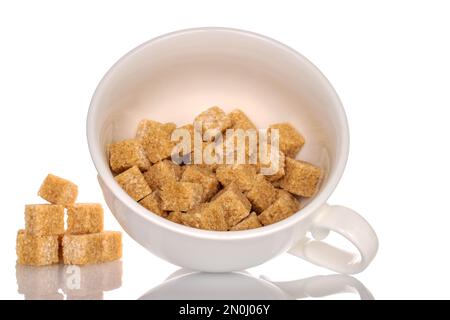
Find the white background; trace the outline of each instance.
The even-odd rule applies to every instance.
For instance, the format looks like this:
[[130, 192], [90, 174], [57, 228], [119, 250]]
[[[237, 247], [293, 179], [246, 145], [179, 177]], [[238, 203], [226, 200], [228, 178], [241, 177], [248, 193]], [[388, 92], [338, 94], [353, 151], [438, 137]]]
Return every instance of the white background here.
[[[379, 299], [404, 298], [449, 298], [450, 270], [449, 144], [450, 132], [450, 7], [447, 1], [269, 1], [77, 1], [0, 1], [0, 106], [2, 113], [0, 131], [2, 142], [0, 158], [1, 212], [0, 229], [0, 298], [24, 298], [17, 291], [15, 272], [15, 238], [17, 229], [23, 227], [23, 205], [41, 201], [35, 193], [48, 171], [70, 179], [80, 185], [79, 201], [104, 202], [96, 180], [96, 173], [89, 156], [85, 135], [85, 118], [92, 93], [102, 76], [115, 61], [132, 48], [153, 37], [179, 29], [204, 26], [220, 26], [246, 29], [277, 39], [301, 52], [319, 67], [335, 87], [345, 106], [351, 131], [351, 150], [346, 171], [330, 202], [349, 206], [360, 212], [372, 225], [380, 238], [380, 250], [372, 265], [357, 277]], [[136, 299], [179, 268], [154, 257], [125, 234], [122, 287], [104, 294], [105, 298]], [[248, 271], [255, 276], [265, 275], [275, 280], [294, 280], [332, 272], [310, 265], [287, 254]], [[106, 226], [110, 229], [121, 229], [110, 212], [106, 210]], [[355, 298], [351, 295], [339, 295], [343, 298]]]

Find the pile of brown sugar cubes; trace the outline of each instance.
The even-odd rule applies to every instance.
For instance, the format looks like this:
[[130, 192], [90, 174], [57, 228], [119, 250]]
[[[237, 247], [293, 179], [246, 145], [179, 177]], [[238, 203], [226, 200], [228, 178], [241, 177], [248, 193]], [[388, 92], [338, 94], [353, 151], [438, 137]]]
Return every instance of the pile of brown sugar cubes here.
[[[122, 246], [121, 233], [113, 231], [103, 231], [103, 210], [100, 204], [92, 203], [75, 203], [78, 193], [78, 186], [65, 179], [49, 174], [43, 182], [37, 194], [51, 204], [30, 204], [25, 206], [25, 230], [18, 230], [16, 245], [18, 264], [36, 266], [56, 264], [62, 261], [66, 264], [72, 265], [83, 265], [113, 261], [122, 258]], [[65, 230], [64, 217], [67, 208], [67, 230]]]
[[[217, 231], [235, 231], [256, 228], [275, 223], [288, 217], [300, 210], [302, 199], [314, 196], [318, 189], [323, 174], [321, 169], [309, 163], [294, 159], [306, 141], [304, 137], [289, 123], [272, 124], [268, 129], [279, 129], [279, 169], [272, 175], [261, 175], [262, 166], [260, 163], [252, 164], [208, 164], [189, 161], [187, 165], [174, 163], [172, 155], [175, 142], [171, 140], [171, 135], [177, 127], [174, 123], [162, 123], [151, 120], [143, 120], [139, 123], [135, 138], [112, 143], [108, 148], [110, 166], [117, 182], [128, 195], [150, 211], [173, 222], [196, 228]], [[203, 133], [210, 128], [222, 134], [227, 129], [258, 130], [253, 123], [243, 111], [235, 110], [227, 114], [219, 107], [212, 107], [195, 117], [194, 124], [201, 120], [201, 128], [204, 145], [211, 143], [212, 139]], [[193, 135], [194, 130], [200, 130], [194, 125], [188, 124], [178, 128], [186, 129]], [[194, 158], [192, 152], [188, 158]]]

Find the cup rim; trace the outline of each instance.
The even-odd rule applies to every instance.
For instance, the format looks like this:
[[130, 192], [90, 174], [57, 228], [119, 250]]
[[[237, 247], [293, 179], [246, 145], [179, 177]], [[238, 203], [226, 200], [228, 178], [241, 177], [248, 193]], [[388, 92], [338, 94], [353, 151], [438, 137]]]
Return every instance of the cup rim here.
[[[87, 115], [86, 128], [88, 147], [94, 165], [98, 173], [98, 177], [103, 183], [121, 203], [127, 206], [129, 210], [147, 220], [161, 227], [177, 233], [192, 237], [216, 240], [234, 240], [263, 237], [294, 225], [304, 220], [324, 205], [336, 187], [344, 171], [347, 162], [349, 150], [349, 131], [347, 119], [342, 103], [334, 88], [322, 72], [310, 61], [304, 56], [292, 48], [272, 38], [253, 32], [240, 29], [223, 27], [199, 27], [180, 30], [164, 34], [144, 42], [124, 55], [110, 67], [98, 84], [93, 94]], [[198, 32], [224, 32], [256, 38], [280, 49], [288, 52], [312, 68], [316, 74], [317, 78], [331, 91], [336, 109], [341, 132], [341, 144], [335, 168], [327, 178], [327, 183], [320, 192], [304, 207], [286, 219], [264, 227], [247, 230], [228, 232], [198, 229], [178, 224], [154, 214], [149, 214], [148, 210], [132, 199], [116, 182], [108, 165], [102, 159], [103, 150], [98, 141], [95, 130], [95, 120], [97, 116], [97, 100], [100, 92], [104, 89], [105, 85], [111, 78], [115, 69], [136, 52], [145, 47], [166, 39]]]

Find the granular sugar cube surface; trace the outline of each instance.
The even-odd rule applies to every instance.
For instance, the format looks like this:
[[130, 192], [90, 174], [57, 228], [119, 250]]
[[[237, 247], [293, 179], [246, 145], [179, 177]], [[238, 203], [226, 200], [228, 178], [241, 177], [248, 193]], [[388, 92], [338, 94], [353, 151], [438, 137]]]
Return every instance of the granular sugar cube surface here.
[[197, 183], [183, 182], [174, 182], [163, 185], [160, 195], [162, 202], [162, 209], [169, 211], [186, 211], [193, 208], [197, 205], [201, 203], [203, 195], [203, 189], [201, 185]]
[[271, 205], [258, 216], [258, 218], [263, 225], [268, 225], [282, 220], [290, 216], [300, 210], [300, 202], [296, 198], [286, 191], [282, 190], [278, 190], [278, 197], [272, 205]]
[[167, 217], [168, 214], [167, 211], [162, 210], [161, 205], [162, 205], [160, 196], [158, 190], [152, 192], [152, 193], [141, 200], [138, 202], [147, 209], [156, 214], [163, 217]]
[[57, 235], [47, 235], [43, 236], [37, 235], [31, 235], [23, 230], [19, 230], [17, 237], [16, 244], [17, 262], [22, 265], [41, 266], [55, 264], [59, 262], [59, 243]]
[[103, 209], [101, 205], [96, 203], [78, 203], [68, 207], [67, 214], [67, 233], [72, 234], [80, 234], [97, 233], [103, 231], [104, 220], [104, 216]]
[[182, 171], [180, 166], [174, 163], [170, 160], [164, 160], [156, 163], [147, 170], [144, 174], [145, 179], [152, 190], [161, 189], [164, 184], [171, 182], [175, 182], [180, 180], [181, 175]]
[[216, 170], [216, 176], [222, 185], [226, 187], [227, 186], [234, 182], [242, 192], [249, 191], [252, 187], [253, 183], [256, 178], [256, 167], [252, 165], [244, 164], [240, 164], [238, 165], [223, 165], [219, 166]]
[[220, 133], [231, 127], [232, 125], [231, 119], [228, 116], [223, 110], [216, 106], [208, 109], [201, 113], [195, 118], [194, 122], [201, 122], [202, 134], [204, 141], [212, 141], [218, 133]]
[[156, 121], [150, 120], [143, 120], [139, 123], [136, 134], [136, 138], [142, 145], [150, 162], [155, 163], [166, 158], [170, 157], [173, 148], [175, 144], [171, 140], [171, 136], [172, 132], [176, 129], [176, 125], [173, 123], [161, 123]]
[[91, 234], [79, 235], [64, 235], [62, 243], [63, 251], [63, 259], [65, 264], [82, 265], [107, 262], [120, 259], [122, 255], [122, 241], [120, 232], [110, 231], [103, 231], [105, 232]]
[[137, 166], [133, 166], [133, 167], [116, 176], [115, 179], [125, 192], [127, 192], [135, 201], [139, 201], [148, 195], [152, 192], [143, 175]]
[[279, 146], [281, 151], [288, 157], [295, 158], [298, 153], [304, 144], [305, 140], [303, 136], [289, 123], [279, 123], [270, 126], [269, 129], [278, 129], [279, 133]]
[[228, 115], [231, 120], [233, 130], [234, 129], [238, 129], [247, 130], [251, 129], [252, 130], [256, 130], [257, 128], [249, 118], [242, 110], [236, 109], [232, 111], [228, 114]]
[[112, 143], [109, 147], [110, 164], [112, 171], [116, 173], [120, 173], [134, 166], [138, 166], [141, 171], [146, 171], [150, 167], [150, 163], [145, 153], [144, 149], [138, 140], [134, 139], [130, 139]]
[[51, 174], [48, 174], [41, 186], [38, 192], [39, 196], [53, 204], [69, 205], [75, 203], [78, 193], [78, 187], [73, 183], [67, 180]]
[[267, 181], [263, 175], [257, 175], [252, 187], [246, 194], [247, 197], [251, 203], [254, 210], [259, 213], [266, 209], [268, 207], [276, 200], [277, 196], [277, 190], [273, 187], [271, 183]]
[[208, 208], [217, 212], [223, 212], [228, 228], [228, 229], [232, 227], [249, 215], [251, 208], [251, 204], [247, 198], [231, 184], [230, 187], [226, 188], [216, 197], [208, 204]]
[[201, 184], [203, 188], [203, 192], [202, 199], [203, 202], [208, 201], [218, 192], [219, 183], [214, 174], [211, 170], [206, 169], [196, 165], [188, 165], [185, 169], [182, 175], [181, 182], [189, 182]]
[[182, 223], [189, 226], [206, 230], [221, 231], [228, 231], [228, 224], [226, 220], [225, 213], [220, 206], [218, 206], [211, 204], [203, 204], [196, 208], [191, 210], [181, 216]]
[[280, 152], [276, 154], [272, 154], [268, 157], [267, 161], [262, 162], [258, 162], [258, 172], [265, 175], [267, 180], [273, 182], [278, 180], [282, 178], [285, 174], [285, 157], [284, 153], [280, 151]]
[[173, 211], [168, 214], [167, 219], [175, 223], [182, 224], [182, 216], [187, 213], [179, 211]]
[[234, 226], [230, 229], [232, 231], [247, 230], [262, 227], [262, 225], [259, 220], [256, 213], [252, 212], [249, 216]]
[[44, 204], [31, 204], [25, 206], [25, 228], [27, 233], [31, 235], [59, 235], [64, 233], [64, 206], [60, 205]]
[[285, 166], [286, 173], [284, 177], [280, 180], [280, 187], [296, 195], [307, 197], [312, 197], [317, 192], [320, 182], [322, 178], [322, 170], [318, 167], [312, 165], [306, 162], [295, 160], [290, 158], [286, 158], [286, 168]]

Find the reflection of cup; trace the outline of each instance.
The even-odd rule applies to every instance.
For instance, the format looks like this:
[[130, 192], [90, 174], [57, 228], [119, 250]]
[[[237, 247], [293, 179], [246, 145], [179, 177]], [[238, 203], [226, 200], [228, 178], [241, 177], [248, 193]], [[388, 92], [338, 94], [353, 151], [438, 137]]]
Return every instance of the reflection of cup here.
[[343, 293], [354, 293], [358, 295], [360, 299], [367, 300], [374, 298], [366, 287], [356, 279], [350, 276], [337, 274], [336, 275], [318, 276], [305, 279], [286, 282], [272, 282], [264, 278], [256, 278], [244, 272], [239, 272], [216, 274], [210, 273], [192, 272], [185, 270], [180, 270], [174, 275], [170, 277], [160, 285], [152, 289], [142, 296], [140, 299], [145, 300], [162, 299], [185, 300], [187, 299], [198, 300], [251, 300], [300, 299], [308, 297], [325, 297]]
[[[350, 209], [327, 205], [326, 201], [337, 185], [344, 170], [348, 155], [349, 139], [346, 115], [337, 94], [322, 73], [303, 56], [277, 41], [245, 31], [220, 28], [201, 28], [172, 33], [144, 43], [117, 62], [102, 79], [92, 99], [87, 120], [87, 132], [89, 148], [107, 204], [121, 225], [130, 236], [149, 250], [169, 262], [191, 269], [214, 272], [242, 270], [262, 263], [283, 252], [288, 251], [311, 262], [342, 273], [357, 273], [366, 268], [377, 253], [378, 242], [375, 233], [366, 221]], [[139, 120], [149, 118], [165, 122], [172, 121], [183, 124], [208, 106], [219, 104], [227, 110], [241, 105], [258, 126], [266, 127], [271, 123], [289, 121], [303, 132], [308, 142], [301, 153], [301, 158], [325, 168], [326, 174], [318, 194], [297, 214], [275, 224], [257, 229], [225, 233], [188, 228], [152, 214], [129, 197], [117, 184], [110, 170], [106, 153], [106, 146], [113, 141], [131, 137]], [[359, 250], [359, 257], [321, 242], [331, 229], [347, 238]], [[304, 238], [309, 230], [316, 239]]]
[[65, 296], [67, 300], [102, 300], [104, 291], [110, 291], [119, 288], [122, 282], [122, 261], [114, 261], [107, 263], [83, 266], [69, 266], [57, 265], [36, 267], [30, 266], [16, 265], [16, 277], [18, 288], [18, 292], [24, 295], [25, 300], [63, 300]]

